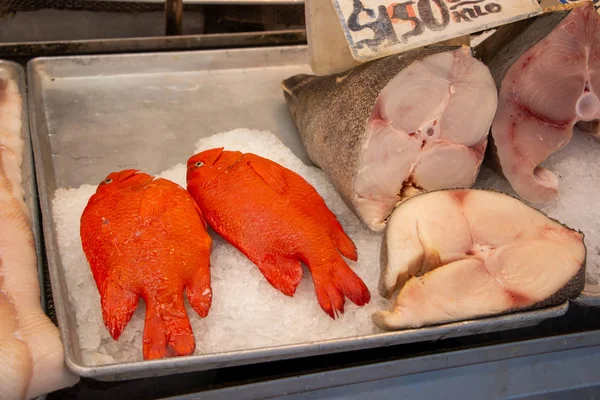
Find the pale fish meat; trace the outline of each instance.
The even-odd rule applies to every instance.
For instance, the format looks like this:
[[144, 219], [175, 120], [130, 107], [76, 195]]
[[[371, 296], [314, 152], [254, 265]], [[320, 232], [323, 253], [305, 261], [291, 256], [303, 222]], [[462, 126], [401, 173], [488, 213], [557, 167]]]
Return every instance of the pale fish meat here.
[[487, 137], [497, 104], [497, 91], [488, 68], [473, 57], [469, 47], [431, 46], [388, 57], [365, 64], [340, 74], [320, 77], [305, 75], [293, 76], [283, 82], [284, 95], [309, 157], [326, 173], [346, 203], [372, 231], [381, 231], [385, 228], [386, 220], [397, 203], [417, 193], [439, 189], [472, 187], [479, 172], [487, 144]]
[[378, 311], [373, 317], [375, 323], [383, 329], [399, 329], [451, 322], [510, 312], [515, 310], [556, 305], [578, 296], [584, 288], [586, 251], [582, 234], [564, 226], [517, 199], [496, 191], [468, 189], [435, 191], [416, 196], [399, 205], [390, 218], [382, 246], [380, 292], [387, 297], [400, 290], [390, 311]]
[[24, 143], [21, 131], [22, 100], [15, 81], [0, 77], [0, 297], [0, 398], [4, 400], [21, 399], [30, 399], [75, 384], [79, 378], [68, 372], [65, 365], [63, 348], [58, 329], [45, 314], [41, 307], [36, 252], [31, 228], [28, 208], [24, 201], [21, 171]]
[[600, 138], [599, 124], [600, 110], [600, 17], [590, 1], [577, 4], [557, 7], [540, 16], [503, 27], [476, 48], [476, 53], [489, 67], [499, 88], [499, 101], [497, 113], [492, 125], [488, 159], [492, 167], [504, 176], [519, 196], [532, 203], [545, 203], [558, 196], [558, 178], [554, 173], [540, 166], [550, 155], [567, 145], [570, 141], [576, 124], [583, 130]]

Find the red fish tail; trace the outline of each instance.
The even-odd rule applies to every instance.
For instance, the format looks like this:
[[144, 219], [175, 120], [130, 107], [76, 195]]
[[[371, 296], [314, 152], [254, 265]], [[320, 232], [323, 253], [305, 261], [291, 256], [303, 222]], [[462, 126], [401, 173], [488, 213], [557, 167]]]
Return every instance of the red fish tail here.
[[143, 337], [143, 355], [146, 360], [162, 358], [167, 357], [191, 355], [195, 349], [195, 342], [191, 326], [186, 312], [184, 306], [183, 300], [181, 296], [169, 296], [161, 301], [146, 295], [146, 313]]
[[212, 295], [211, 280], [209, 262], [206, 262], [207, 265], [199, 268], [190, 281], [186, 283], [186, 294], [193, 309], [204, 319], [208, 314], [212, 303]]
[[275, 255], [269, 255], [262, 257], [262, 260], [253, 260], [267, 280], [271, 285], [284, 294], [288, 296], [293, 296], [302, 278], [303, 273], [300, 261], [294, 258]]
[[343, 314], [344, 310], [344, 297], [335, 284], [335, 283], [331, 277], [324, 274], [322, 275], [313, 273], [312, 275], [316, 293], [317, 295], [318, 301], [321, 307], [330, 317], [334, 319], [339, 315]]
[[102, 314], [105, 325], [114, 340], [118, 340], [122, 332], [130, 320], [138, 305], [138, 295], [122, 288], [117, 282], [107, 279], [100, 289]]
[[332, 274], [337, 286], [345, 296], [349, 298], [352, 302], [358, 306], [362, 306], [368, 303], [371, 297], [370, 292], [366, 285], [345, 262], [338, 262], [333, 270]]
[[336, 227], [334, 227], [333, 236], [332, 238], [335, 245], [339, 252], [345, 257], [353, 261], [357, 261], [358, 259], [357, 249], [355, 244], [352, 240], [344, 231], [341, 225], [336, 220]]
[[370, 301], [370, 292], [364, 283], [339, 256], [325, 266], [320, 267], [319, 265], [311, 267], [311, 271], [318, 300], [321, 307], [329, 316], [335, 319], [338, 314], [343, 314], [344, 310], [344, 296], [349, 298], [355, 305], [362, 306], [366, 304]]

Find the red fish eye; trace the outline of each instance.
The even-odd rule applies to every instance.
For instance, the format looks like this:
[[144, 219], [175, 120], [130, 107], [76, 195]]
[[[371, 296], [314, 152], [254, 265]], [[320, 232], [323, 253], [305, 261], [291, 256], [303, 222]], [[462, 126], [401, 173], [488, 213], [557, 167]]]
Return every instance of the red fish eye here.
[[114, 181], [110, 178], [106, 179], [104, 182], [105, 184], [109, 184], [113, 182]]
[[204, 164], [204, 162], [200, 161], [196, 163], [195, 166], [198, 167], [202, 167]]

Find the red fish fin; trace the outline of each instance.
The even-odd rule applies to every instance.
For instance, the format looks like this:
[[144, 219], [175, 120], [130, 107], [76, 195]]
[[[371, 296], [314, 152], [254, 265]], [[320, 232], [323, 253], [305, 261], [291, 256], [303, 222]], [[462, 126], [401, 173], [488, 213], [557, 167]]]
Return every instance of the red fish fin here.
[[[315, 219], [318, 223], [330, 225], [330, 231], [334, 242], [340, 253], [349, 259], [357, 261], [358, 257], [356, 247], [352, 240], [347, 236], [334, 213], [330, 210], [322, 197], [311, 184], [298, 174], [268, 159], [263, 158], [253, 154], [246, 154], [245, 156], [248, 163], [263, 180], [272, 187], [278, 193], [282, 194], [286, 191], [291, 194], [291, 199], [293, 203], [309, 216]], [[281, 187], [279, 191], [276, 189], [277, 185]], [[283, 184], [277, 184], [280, 180]]]
[[[151, 221], [157, 218], [161, 215], [168, 209], [173, 188], [172, 183], [168, 181], [163, 180], [159, 182], [155, 181], [151, 184], [154, 185], [152, 190], [145, 191], [140, 207], [139, 214], [142, 221]], [[161, 190], [156, 190], [160, 187]], [[185, 190], [182, 187], [181, 190]]]
[[285, 170], [279, 165], [269, 160], [253, 160], [248, 162], [248, 164], [276, 193], [281, 194], [285, 193], [288, 189], [288, 185], [285, 178]]
[[207, 223], [205, 219], [201, 210], [195, 201], [194, 199], [194, 205], [198, 215], [200, 218], [205, 228], [207, 228]]
[[265, 258], [260, 262], [254, 262], [258, 267], [269, 283], [284, 294], [288, 296], [293, 296], [302, 278], [303, 273], [300, 263], [297, 259], [270, 256]]
[[353, 261], [357, 261], [358, 259], [357, 249], [355, 244], [352, 240], [344, 231], [341, 225], [336, 220], [334, 225], [338, 225], [333, 228], [333, 233], [332, 238], [335, 245], [339, 252], [345, 257]]
[[316, 292], [320, 306], [329, 316], [335, 319], [338, 314], [343, 314], [344, 310], [344, 296], [348, 297], [352, 302], [359, 306], [363, 306], [370, 301], [370, 292], [364, 283], [350, 268], [340, 257], [339, 260], [328, 263], [327, 267], [321, 268], [317, 266], [310, 267]]
[[114, 340], [118, 340], [122, 332], [128, 323], [136, 309], [138, 304], [138, 296], [130, 291], [124, 289], [116, 282], [107, 279], [101, 293], [101, 306], [104, 323]]
[[[176, 356], [191, 355], [195, 349], [195, 342], [191, 326], [188, 319], [184, 306], [183, 300], [181, 296], [171, 295], [161, 301], [151, 300], [146, 302], [146, 313], [143, 337], [143, 351], [144, 359], [148, 360]], [[168, 310], [160, 307], [161, 304], [169, 304]]]
[[193, 309], [203, 318], [207, 316], [212, 302], [212, 294], [210, 270], [209, 262], [208, 261], [206, 267], [198, 269], [190, 281], [186, 283], [186, 294]]

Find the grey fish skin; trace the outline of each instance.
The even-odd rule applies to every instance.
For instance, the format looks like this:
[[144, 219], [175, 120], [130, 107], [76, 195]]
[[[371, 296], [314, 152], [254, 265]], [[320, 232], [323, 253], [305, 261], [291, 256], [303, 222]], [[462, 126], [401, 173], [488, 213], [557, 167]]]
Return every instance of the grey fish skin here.
[[[434, 45], [387, 57], [367, 63], [341, 73], [329, 76], [297, 75], [282, 81], [282, 87], [286, 102], [310, 159], [325, 172], [345, 202], [372, 231], [382, 231], [390, 208], [407, 193], [433, 189], [412, 180], [413, 174], [422, 159], [412, 159], [410, 152], [418, 152], [414, 139], [423, 140], [421, 155], [434, 148], [438, 136], [444, 136], [441, 125], [444, 118], [444, 111], [452, 101], [465, 102], [466, 93], [461, 100], [449, 100], [455, 98], [451, 89], [446, 100], [433, 100], [427, 107], [437, 108], [434, 114], [436, 121], [421, 120], [419, 116], [404, 125], [415, 125], [415, 120], [420, 123], [418, 130], [414, 126], [398, 128], [399, 136], [412, 137], [399, 145], [399, 152], [404, 150], [403, 144], [408, 144], [406, 168], [402, 172], [411, 171], [407, 176], [396, 175], [396, 169], [386, 169], [387, 175], [399, 176], [392, 186], [398, 186], [383, 189], [375, 194], [369, 192], [369, 181], [362, 178], [360, 194], [355, 184], [360, 168], [379, 168], [381, 163], [363, 164], [363, 159], [375, 128], [370, 123], [380, 118], [391, 126], [393, 117], [403, 118], [402, 110], [394, 114], [380, 117], [377, 113], [392, 101], [380, 100], [391, 81], [398, 82], [397, 76], [416, 62], [430, 60], [430, 57], [452, 52], [455, 62], [436, 65], [432, 60], [428, 71], [439, 69], [439, 73], [452, 75], [449, 85], [464, 85], [473, 70], [477, 84], [478, 95], [492, 100], [486, 102], [493, 111], [482, 113], [483, 123], [477, 123], [472, 130], [481, 132], [474, 135], [470, 130], [465, 137], [458, 139], [457, 146], [462, 146], [460, 151], [454, 148], [441, 155], [444, 161], [447, 153], [454, 165], [466, 158], [469, 165], [468, 172], [457, 178], [457, 188], [471, 185], [477, 175], [487, 141], [487, 136], [498, 96], [487, 68], [472, 56], [471, 48], [464, 46], [444, 46]], [[434, 173], [428, 175], [421, 172], [422, 180], [430, 186], [436, 186]], [[360, 212], [357, 198], [365, 193], [374, 197], [365, 198]], [[365, 214], [384, 214], [383, 218], [371, 218], [365, 221]], [[363, 205], [372, 201], [381, 208]], [[476, 67], [469, 69], [465, 64], [478, 63]], [[489, 123], [485, 129], [478, 128], [486, 124], [489, 113]], [[454, 132], [457, 127], [450, 127], [447, 131]], [[415, 102], [414, 109], [423, 105]], [[387, 100], [393, 92], [389, 88]], [[422, 139], [426, 132], [431, 137]], [[450, 145], [456, 144], [451, 140], [447, 140]], [[403, 184], [407, 185], [406, 193]], [[466, 144], [459, 141], [466, 140]]]
[[357, 169], [361, 150], [367, 135], [367, 123], [372, 110], [380, 93], [390, 80], [412, 63], [434, 54], [456, 50], [460, 46], [432, 46], [376, 60], [338, 74], [326, 76], [304, 75], [296, 75], [283, 81], [282, 86], [286, 102], [310, 159], [326, 173], [347, 205], [358, 214], [352, 201], [353, 193], [353, 179]]

